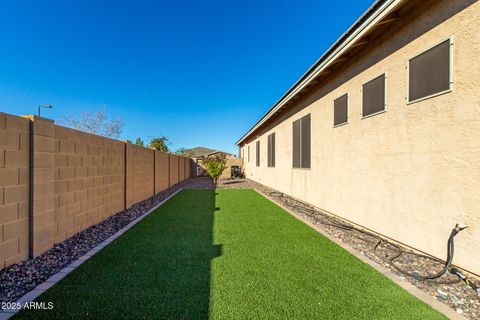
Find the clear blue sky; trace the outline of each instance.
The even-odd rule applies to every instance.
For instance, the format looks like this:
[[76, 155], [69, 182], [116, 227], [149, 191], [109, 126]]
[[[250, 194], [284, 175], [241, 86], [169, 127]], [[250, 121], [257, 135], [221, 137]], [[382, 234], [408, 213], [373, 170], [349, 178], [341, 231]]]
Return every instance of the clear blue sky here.
[[0, 111], [15, 114], [33, 114], [38, 104], [51, 103], [55, 108], [44, 112], [44, 116], [57, 120], [67, 113], [75, 114], [83, 110], [95, 111], [106, 105], [110, 115], [121, 117], [125, 124], [121, 139], [148, 138], [155, 135], [164, 135], [170, 138], [173, 148], [204, 146], [237, 153], [234, 142], [254, 124], [334, 41], [371, 5], [372, 0], [314, 1], [115, 1], [40, 1], [2, 1], [0, 5]]

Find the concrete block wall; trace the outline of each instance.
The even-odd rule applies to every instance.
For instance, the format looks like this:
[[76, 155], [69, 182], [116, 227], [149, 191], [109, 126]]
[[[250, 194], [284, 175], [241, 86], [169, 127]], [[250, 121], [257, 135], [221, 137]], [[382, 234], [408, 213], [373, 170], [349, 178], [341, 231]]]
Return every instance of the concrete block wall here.
[[125, 205], [124, 196], [124, 143], [95, 135], [55, 125], [53, 122], [35, 117], [32, 123], [34, 175], [33, 202], [33, 254], [36, 255], [49, 249], [54, 243], [62, 241], [117, 212], [124, 209]]
[[186, 171], [185, 169], [186, 163], [185, 158], [181, 157], [179, 157], [179, 179], [180, 181], [184, 180], [186, 175]]
[[170, 185], [173, 185], [179, 182], [179, 156], [172, 154], [170, 154]]
[[0, 112], [0, 269], [28, 257], [29, 229], [29, 174], [30, 122], [26, 119], [5, 114]]
[[188, 158], [185, 158], [185, 170], [187, 177], [186, 175], [187, 180], [188, 178], [192, 178], [195, 174], [194, 171], [194, 167], [195, 163], [192, 159]]
[[127, 143], [127, 207], [129, 207], [135, 203], [143, 200], [154, 195], [154, 150]]
[[[0, 113], [0, 269], [29, 257], [38, 255], [60, 242], [124, 209], [129, 207], [135, 203], [146, 199], [189, 177], [185, 172], [186, 164], [192, 160], [175, 155], [154, 150], [56, 125], [51, 120], [34, 116], [21, 117]], [[180, 161], [183, 165], [183, 174], [180, 179]]]
[[170, 166], [170, 155], [167, 153], [155, 151], [155, 193], [160, 192], [170, 187], [170, 178], [169, 174]]

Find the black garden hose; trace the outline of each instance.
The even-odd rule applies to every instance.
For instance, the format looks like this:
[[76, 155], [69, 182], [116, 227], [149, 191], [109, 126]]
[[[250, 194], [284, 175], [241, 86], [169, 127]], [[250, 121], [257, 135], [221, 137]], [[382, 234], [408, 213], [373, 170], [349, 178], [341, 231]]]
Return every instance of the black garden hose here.
[[[467, 227], [461, 227], [457, 224], [452, 230], [447, 242], [447, 259], [443, 269], [437, 273], [430, 275], [421, 275], [417, 273], [409, 273], [399, 268], [395, 268], [403, 274], [411, 277], [418, 280], [430, 280], [438, 278], [445, 274], [448, 270], [453, 261], [454, 253], [454, 237], [461, 231]], [[393, 261], [394, 259], [389, 260]]]
[[480, 287], [461, 272], [458, 268], [454, 267], [450, 267], [449, 270], [449, 272], [456, 275], [474, 290], [476, 291], [479, 296], [480, 296]]
[[[340, 229], [347, 231], [354, 231], [371, 238], [375, 240], [372, 250], [375, 255], [390, 265], [396, 270], [404, 275], [421, 281], [437, 279], [444, 275], [447, 271], [459, 277], [457, 280], [443, 282], [445, 284], [451, 284], [463, 281], [469, 285], [480, 295], [480, 291], [479, 287], [465, 276], [456, 268], [452, 266], [454, 255], [454, 237], [467, 227], [462, 227], [457, 224], [452, 230], [447, 242], [447, 257], [442, 270], [434, 274], [421, 275], [415, 272], [409, 272], [401, 268], [395, 264], [395, 260], [399, 258], [402, 254], [406, 253], [401, 247], [387, 240], [382, 238], [375, 234], [355, 227], [355, 226], [338, 221], [338, 220], [319, 213], [314, 207], [310, 205], [290, 197], [280, 192], [268, 192], [269, 196], [277, 200], [281, 203], [293, 208], [300, 213], [306, 215], [316, 222], [323, 225]], [[382, 244], [388, 246], [396, 251], [394, 255], [388, 258], [382, 256], [377, 251]], [[429, 259], [443, 264], [443, 261], [434, 257], [424, 255], [416, 253], [408, 253], [422, 258]], [[356, 235], [352, 232], [351, 235], [361, 240], [369, 243], [373, 243], [363, 237]], [[436, 281], [439, 285], [442, 282]]]

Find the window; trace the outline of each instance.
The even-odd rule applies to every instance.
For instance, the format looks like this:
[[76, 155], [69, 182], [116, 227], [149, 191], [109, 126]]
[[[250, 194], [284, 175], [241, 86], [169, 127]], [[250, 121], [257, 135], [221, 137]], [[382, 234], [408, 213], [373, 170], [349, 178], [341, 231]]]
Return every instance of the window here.
[[310, 168], [311, 128], [311, 115], [309, 114], [294, 122], [293, 123], [293, 168]]
[[256, 144], [256, 166], [259, 167], [260, 165], [260, 141], [257, 141]]
[[409, 82], [408, 89], [408, 101], [410, 102], [444, 92], [450, 90], [450, 40], [447, 40], [409, 60], [408, 69]]
[[248, 146], [248, 148], [247, 152], [248, 150], [247, 154], [248, 158], [248, 162], [250, 162], [250, 146]]
[[344, 95], [334, 100], [334, 126], [336, 126], [347, 123], [348, 121], [348, 94], [344, 94]]
[[362, 88], [363, 92], [362, 109], [362, 117], [364, 117], [375, 114], [381, 112], [385, 110], [385, 74], [384, 74], [364, 84]]
[[273, 133], [268, 136], [268, 167], [275, 167], [275, 133]]

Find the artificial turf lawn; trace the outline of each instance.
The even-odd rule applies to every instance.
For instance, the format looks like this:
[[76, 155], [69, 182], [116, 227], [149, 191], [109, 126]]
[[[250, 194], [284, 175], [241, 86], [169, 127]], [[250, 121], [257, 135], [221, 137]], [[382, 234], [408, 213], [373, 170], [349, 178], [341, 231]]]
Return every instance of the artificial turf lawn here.
[[24, 310], [17, 314], [17, 318], [147, 318], [191, 319], [196, 318], [231, 319], [261, 318], [266, 319], [444, 319], [445, 317], [412, 296], [382, 275], [252, 190], [184, 190], [162, 206], [37, 299], [37, 301], [54, 302], [54, 309], [45, 311]]

